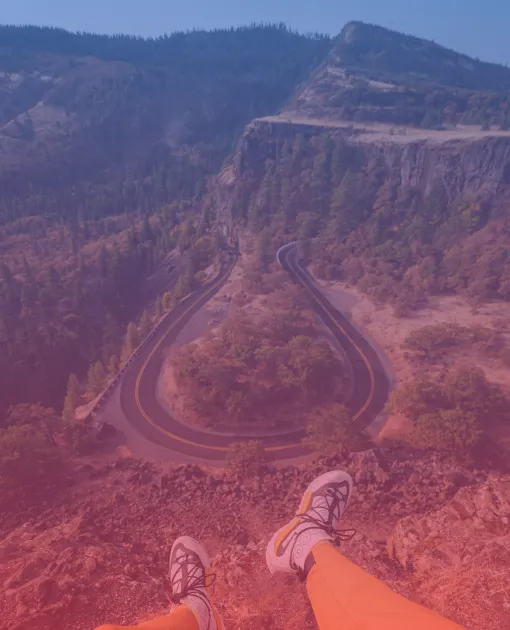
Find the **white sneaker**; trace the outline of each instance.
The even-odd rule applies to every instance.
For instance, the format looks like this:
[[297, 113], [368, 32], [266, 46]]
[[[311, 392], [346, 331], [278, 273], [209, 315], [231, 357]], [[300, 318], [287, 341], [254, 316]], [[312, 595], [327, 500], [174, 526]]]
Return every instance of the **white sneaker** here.
[[319, 476], [310, 484], [305, 492], [295, 518], [285, 526], [276, 532], [269, 543], [266, 552], [266, 562], [271, 573], [281, 572], [294, 573], [305, 573], [305, 562], [314, 546], [321, 541], [336, 541], [350, 539], [355, 533], [351, 530], [342, 532], [336, 529], [339, 521], [347, 506], [353, 487], [353, 481], [348, 473], [341, 471], [332, 471]]
[[175, 604], [186, 604], [193, 612], [197, 620], [200, 630], [224, 630], [223, 621], [211, 602], [208, 591], [214, 581], [214, 575], [211, 570], [211, 562], [206, 550], [200, 543], [190, 537], [185, 536], [177, 539], [173, 544], [170, 556], [170, 580], [172, 591], [172, 598]]

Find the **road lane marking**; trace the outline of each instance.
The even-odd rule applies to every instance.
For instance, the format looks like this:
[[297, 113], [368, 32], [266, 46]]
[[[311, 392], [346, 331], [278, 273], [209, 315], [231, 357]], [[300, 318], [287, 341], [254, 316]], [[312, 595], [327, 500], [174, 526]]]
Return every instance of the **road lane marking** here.
[[327, 306], [321, 302], [305, 283], [300, 276], [300, 271], [293, 267], [291, 262], [290, 266], [293, 269], [301, 284], [313, 298], [328, 314], [332, 318], [333, 322], [342, 333], [352, 344], [363, 360], [368, 370], [370, 378], [370, 393], [364, 405], [356, 414], [352, 419], [354, 421], [358, 420], [365, 411], [367, 410], [371, 403], [375, 394], [375, 375], [369, 361], [365, 354], [340, 323], [336, 319], [334, 314], [330, 310], [330, 306], [326, 298], [324, 298], [327, 304]]
[[[203, 296], [201, 296], [184, 311], [175, 322], [159, 340], [150, 353], [139, 372], [135, 386], [135, 401], [138, 409], [147, 423], [161, 433], [174, 440], [194, 447], [203, 448], [215, 451], [226, 452], [230, 451], [230, 446], [213, 446], [201, 444], [174, 434], [168, 431], [152, 420], [145, 411], [141, 403], [139, 394], [140, 384], [147, 366], [166, 339], [174, 329], [192, 310]], [[369, 371], [371, 385], [369, 396], [364, 405], [351, 420], [357, 421], [371, 404], [375, 391], [375, 376], [371, 366], [366, 356], [359, 346], [336, 320], [329, 307], [324, 305], [302, 279], [299, 272], [290, 264], [291, 268], [294, 272], [300, 283], [316, 302], [331, 318], [334, 324], [351, 343], [363, 360]], [[269, 447], [265, 447], [266, 452], [280, 452], [301, 446], [301, 443], [292, 443], [286, 445]], [[222, 277], [204, 295], [211, 293], [211, 298], [221, 286], [226, 278]], [[231, 273], [233, 266], [227, 275]]]

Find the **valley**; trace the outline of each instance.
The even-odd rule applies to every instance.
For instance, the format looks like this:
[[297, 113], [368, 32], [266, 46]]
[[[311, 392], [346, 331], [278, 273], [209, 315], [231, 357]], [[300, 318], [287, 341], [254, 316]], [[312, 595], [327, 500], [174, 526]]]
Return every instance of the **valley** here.
[[292, 515], [308, 481], [327, 470], [342, 468], [352, 473], [356, 489], [344, 525], [357, 533], [340, 547], [345, 555], [396, 590], [473, 630], [508, 630], [510, 545], [510, 377], [510, 69], [456, 53], [432, 42], [360, 22], [350, 22], [337, 36], [301, 35], [281, 25], [179, 33], [151, 40], [127, 36], [104, 36], [33, 27], [0, 27], [0, 611], [6, 624], [16, 630], [89, 629], [104, 622], [136, 624], [168, 608], [167, 550], [184, 530], [208, 544], [219, 576], [216, 592], [229, 628], [317, 629], [304, 588], [266, 575], [263, 555], [270, 533]]

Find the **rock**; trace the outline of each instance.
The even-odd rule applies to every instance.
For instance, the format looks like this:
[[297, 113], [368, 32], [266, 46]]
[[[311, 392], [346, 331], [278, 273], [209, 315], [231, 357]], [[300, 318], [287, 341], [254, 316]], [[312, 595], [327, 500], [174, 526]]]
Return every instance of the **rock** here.
[[45, 605], [51, 601], [56, 589], [56, 584], [55, 580], [47, 577], [42, 577], [38, 582], [35, 588], [34, 593], [39, 603]]
[[381, 480], [383, 483], [389, 480], [389, 477], [381, 464], [383, 462], [379, 452], [375, 449], [371, 449], [363, 452], [354, 453], [351, 455], [350, 468], [353, 473], [357, 483], [369, 483], [373, 481]]
[[356, 472], [354, 477], [357, 484], [368, 484], [371, 480], [372, 476], [371, 475], [368, 471], [364, 470], [359, 470], [361, 471]]
[[468, 548], [473, 557], [490, 554], [498, 547], [500, 548], [496, 556], [500, 561], [504, 558], [510, 558], [510, 533], [504, 519], [510, 518], [510, 477], [493, 480], [480, 485], [461, 488], [450, 503], [440, 509], [423, 516], [408, 516], [398, 522], [388, 542], [388, 554], [406, 568], [413, 568], [424, 573], [445, 570], [458, 570]]
[[414, 485], [419, 484], [421, 480], [421, 478], [419, 474], [415, 472], [414, 472], [409, 476], [408, 481], [408, 483]]

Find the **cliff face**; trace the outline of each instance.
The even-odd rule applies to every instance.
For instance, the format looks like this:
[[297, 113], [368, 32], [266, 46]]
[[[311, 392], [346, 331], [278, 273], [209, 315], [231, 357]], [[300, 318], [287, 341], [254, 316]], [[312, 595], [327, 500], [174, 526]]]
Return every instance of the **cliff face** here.
[[[300, 142], [320, 145], [324, 142], [340, 142], [351, 159], [346, 168], [375, 177], [379, 186], [391, 181], [393, 200], [400, 199], [411, 191], [423, 200], [429, 197], [437, 187], [441, 188], [449, 205], [473, 196], [486, 207], [493, 218], [505, 213], [510, 189], [510, 134], [478, 135], [456, 137], [454, 133], [438, 132], [427, 139], [408, 136], [392, 137], [375, 130], [343, 126], [326, 128], [322, 125], [286, 123], [283, 117], [280, 122], [261, 120], [252, 122], [239, 142], [232, 160], [213, 181], [211, 191], [218, 220], [222, 225], [231, 227], [233, 220], [246, 215], [248, 209], [242, 204], [261, 205], [265, 191], [261, 189], [269, 160], [276, 171], [284, 158], [285, 148]], [[316, 156], [309, 154], [302, 157], [303, 179], [307, 177], [306, 170]], [[300, 210], [314, 211], [314, 207], [306, 207], [304, 199]], [[332, 178], [336, 174], [332, 167]], [[275, 215], [279, 209], [273, 208]]]

